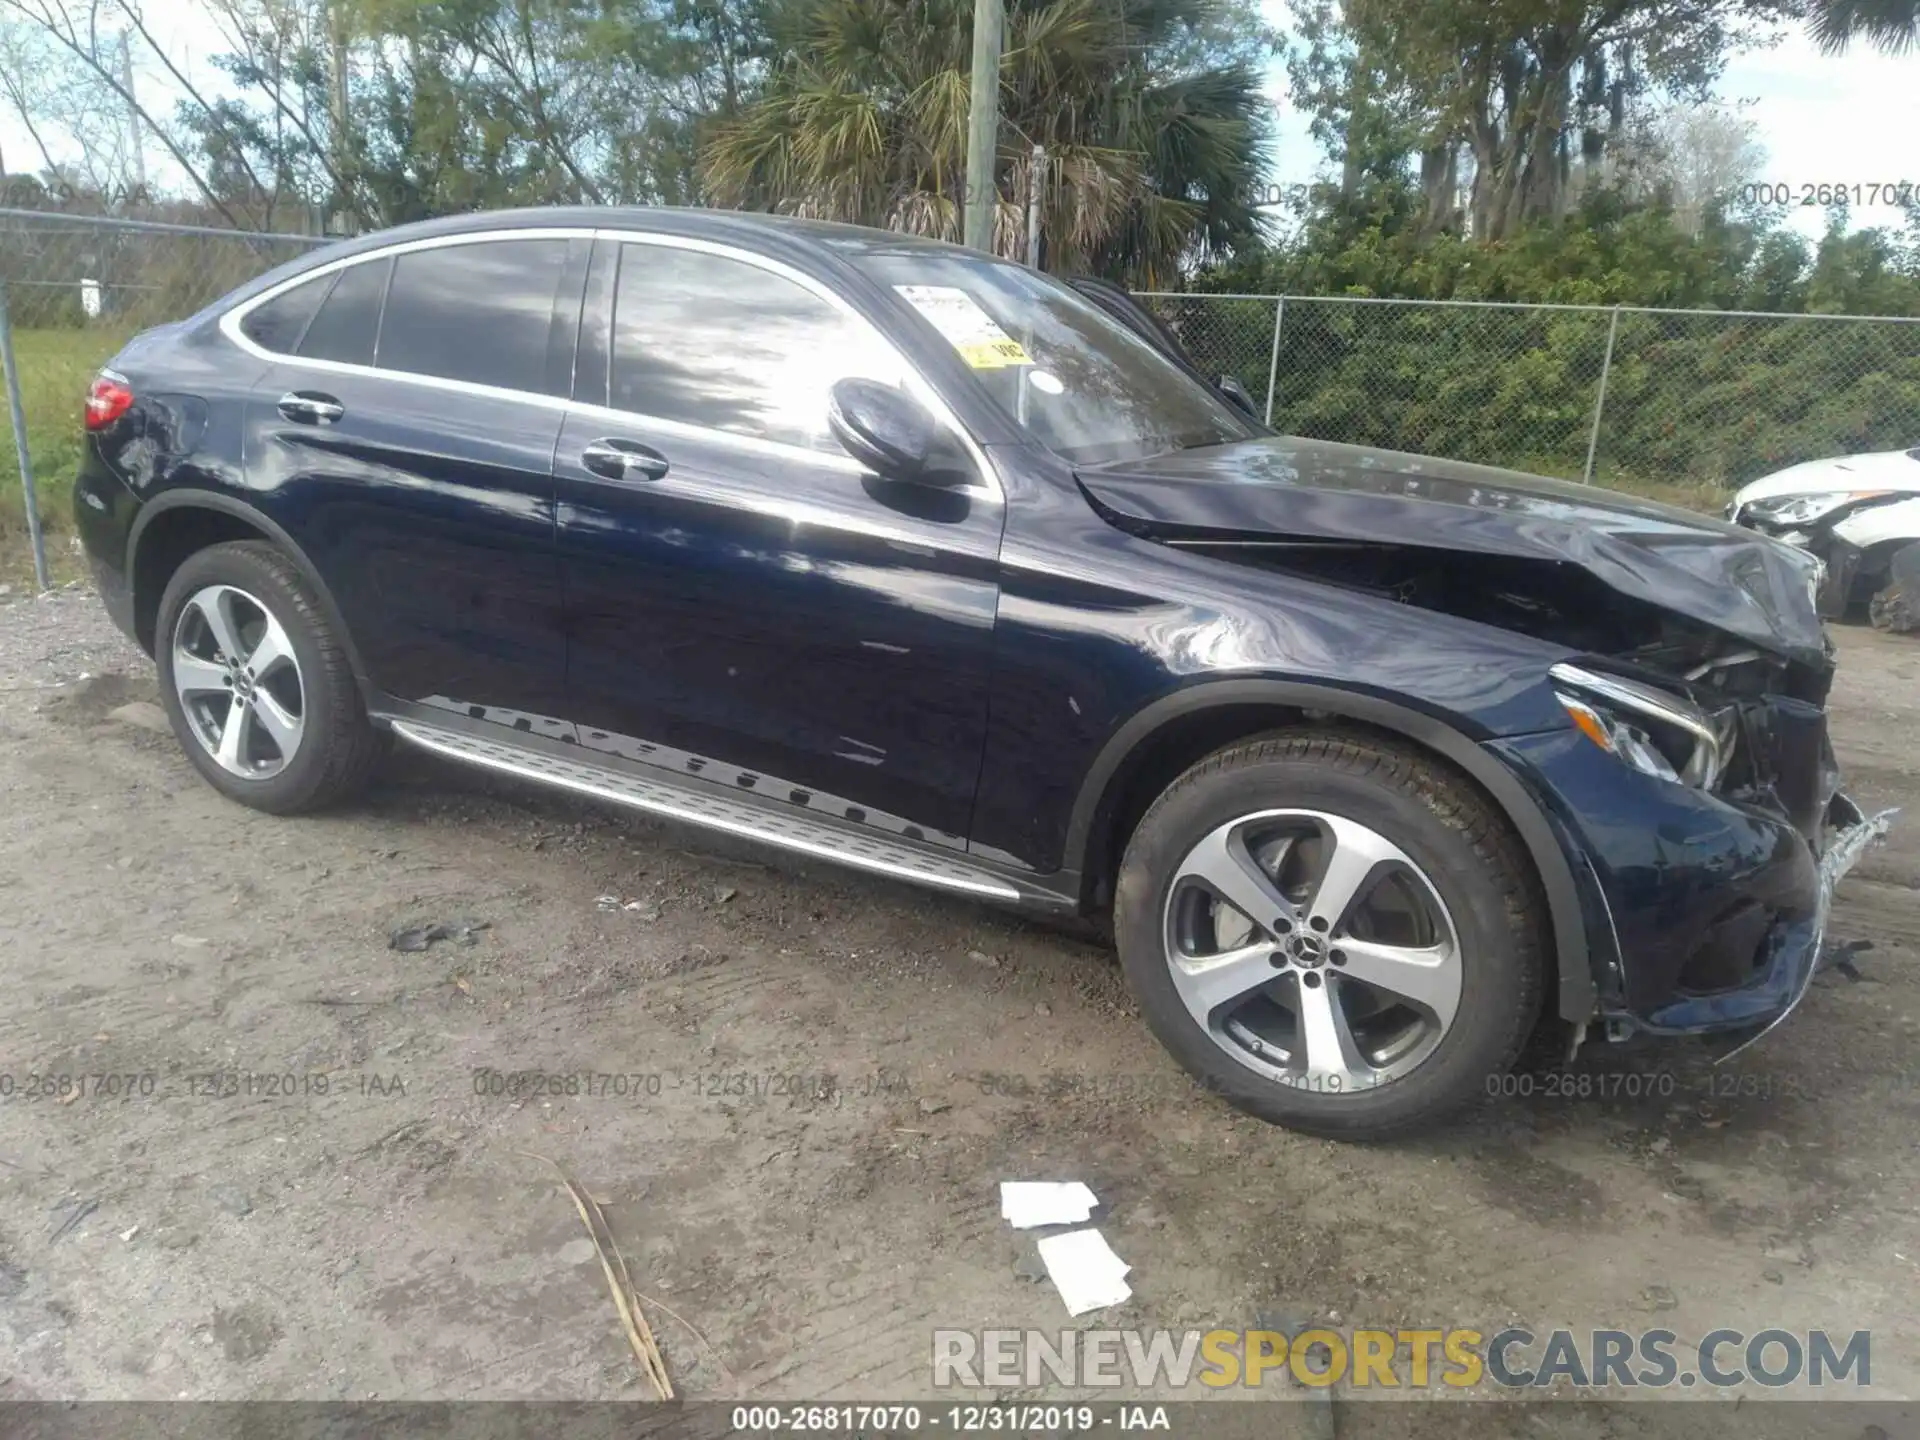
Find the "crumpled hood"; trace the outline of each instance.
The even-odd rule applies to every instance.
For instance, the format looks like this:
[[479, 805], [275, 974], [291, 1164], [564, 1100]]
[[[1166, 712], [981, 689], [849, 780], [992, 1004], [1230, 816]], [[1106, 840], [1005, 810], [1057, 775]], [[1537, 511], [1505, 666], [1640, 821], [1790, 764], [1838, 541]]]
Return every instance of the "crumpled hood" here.
[[1825, 667], [1828, 641], [1811, 596], [1809, 558], [1771, 539], [1708, 517], [1616, 492], [1463, 462], [1284, 436], [1081, 468], [1077, 476], [1091, 499], [1125, 529], [1172, 538], [1358, 541], [1558, 561], [1579, 566], [1616, 591], [1670, 610], [1795, 661]]

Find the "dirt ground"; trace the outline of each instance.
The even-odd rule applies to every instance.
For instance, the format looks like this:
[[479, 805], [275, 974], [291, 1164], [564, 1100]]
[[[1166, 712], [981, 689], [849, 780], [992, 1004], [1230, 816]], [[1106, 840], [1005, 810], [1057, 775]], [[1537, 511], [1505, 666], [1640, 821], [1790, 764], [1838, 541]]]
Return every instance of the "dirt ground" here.
[[[0, 1398], [641, 1398], [645, 1393], [574, 1208], [539, 1155], [561, 1162], [601, 1199], [688, 1396], [885, 1399], [928, 1395], [932, 1329], [1069, 1324], [1026, 1239], [997, 1218], [1001, 1178], [1083, 1178], [1101, 1197], [1104, 1233], [1133, 1268], [1134, 1299], [1079, 1326], [1531, 1326], [1872, 1330], [1875, 1395], [1919, 1392], [1920, 978], [1920, 642], [1844, 629], [1834, 728], [1851, 787], [1868, 807], [1913, 806], [1840, 891], [1834, 937], [1872, 943], [1853, 976], [1824, 972], [1803, 1010], [1717, 1081], [1697, 1045], [1593, 1053], [1585, 1068], [1672, 1079], [1641, 1098], [1490, 1100], [1444, 1133], [1381, 1149], [1336, 1145], [1265, 1128], [1198, 1093], [1157, 1049], [1101, 947], [979, 907], [595, 808], [400, 752], [364, 803], [324, 819], [280, 820], [232, 806], [201, 783], [155, 718], [152, 672], [82, 591], [0, 607]], [[513, 1072], [582, 1076], [598, 1094], [485, 1093]], [[475, 927], [416, 952], [390, 948], [394, 931], [431, 924]], [[85, 1075], [95, 1094], [29, 1096], [31, 1076]]]

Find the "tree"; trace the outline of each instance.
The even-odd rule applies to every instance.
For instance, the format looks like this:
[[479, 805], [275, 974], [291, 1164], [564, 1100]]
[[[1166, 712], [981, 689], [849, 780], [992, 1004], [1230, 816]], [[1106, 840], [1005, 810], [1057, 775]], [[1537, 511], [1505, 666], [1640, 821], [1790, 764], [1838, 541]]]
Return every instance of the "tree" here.
[[[1149, 281], [1171, 279], [1185, 258], [1228, 252], [1257, 238], [1270, 131], [1257, 65], [1273, 41], [1249, 7], [1212, 0], [1010, 0], [1002, 69], [995, 247], [1002, 254], [1023, 253], [1030, 150], [1044, 144], [1043, 229], [1049, 263]], [[708, 196], [719, 204], [772, 209], [958, 239], [970, 86], [971, 0], [796, 0], [771, 15], [773, 63], [760, 96], [711, 130], [701, 156]]]
[[[26, 158], [41, 169], [54, 197], [86, 198], [100, 204], [123, 203], [137, 194], [139, 167], [132, 154], [126, 106], [91, 67], [48, 34], [42, 26], [11, 15], [0, 4], [0, 105], [15, 112], [33, 148]], [[110, 31], [101, 48], [118, 61], [118, 37]]]
[[1690, 234], [1700, 235], [1712, 210], [1736, 203], [1741, 187], [1762, 175], [1767, 157], [1754, 123], [1722, 105], [1671, 104], [1660, 109], [1635, 128], [1623, 147], [1617, 177], [1629, 195], [1649, 197], [1669, 206], [1678, 225]]
[[1815, 0], [1812, 19], [1812, 32], [1821, 49], [1828, 54], [1843, 53], [1854, 39], [1861, 39], [1891, 54], [1902, 54], [1920, 44], [1920, 0]]
[[[71, 114], [64, 126], [84, 167], [97, 171], [104, 156], [131, 160], [127, 118], [131, 115], [143, 134], [151, 135], [166, 151], [200, 197], [234, 228], [256, 228], [210, 186], [206, 156], [188, 133], [151, 107], [130, 87], [125, 47], [158, 65], [181, 103], [216, 125], [219, 112], [179, 68], [158, 40], [136, 0], [0, 0], [0, 21], [26, 33], [51, 68], [45, 73], [57, 77], [34, 98], [14, 100], [40, 118]], [[125, 179], [115, 187], [101, 186], [102, 193], [125, 195], [133, 188]], [[107, 141], [97, 137], [101, 125], [107, 126]], [[264, 189], [256, 176], [249, 176], [256, 190]], [[138, 168], [128, 165], [124, 172], [131, 176]]]
[[[213, 17], [227, 46], [209, 59], [222, 78], [187, 71], [166, 44], [167, 27], [145, 13], [150, 0], [0, 0], [0, 101], [52, 132], [46, 148], [99, 166], [126, 154], [128, 110], [171, 158], [207, 215], [229, 226], [272, 228], [313, 212], [353, 231], [472, 208], [576, 202], [688, 202], [694, 195], [699, 127], [730, 114], [753, 92], [763, 69], [767, 31], [759, 0], [188, 0]], [[135, 95], [121, 73], [121, 35], [152, 82]], [[28, 63], [8, 63], [23, 44], [32, 52]], [[70, 100], [48, 94], [56, 74]]]
[[1796, 12], [1797, 0], [1435, 0], [1409, 7], [1392, 0], [1347, 0], [1336, 15], [1324, 4], [1308, 4], [1308, 68], [1334, 80], [1321, 93], [1329, 126], [1367, 141], [1412, 130], [1428, 195], [1428, 229], [1443, 227], [1434, 207], [1451, 201], [1452, 177], [1462, 156], [1471, 166], [1468, 220], [1474, 235], [1496, 240], [1532, 220], [1564, 215], [1577, 168], [1594, 165], [1624, 135], [1632, 106], [1655, 94], [1704, 101], [1729, 52], [1772, 19]]

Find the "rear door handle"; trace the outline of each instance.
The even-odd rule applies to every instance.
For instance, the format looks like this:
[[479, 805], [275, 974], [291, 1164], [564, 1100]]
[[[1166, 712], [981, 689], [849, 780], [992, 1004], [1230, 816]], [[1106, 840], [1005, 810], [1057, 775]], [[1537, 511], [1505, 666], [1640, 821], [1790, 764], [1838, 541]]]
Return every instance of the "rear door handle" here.
[[666, 457], [650, 447], [631, 440], [604, 438], [589, 443], [581, 453], [582, 464], [590, 471], [608, 479], [631, 479], [658, 480], [667, 474], [670, 467]]
[[298, 422], [326, 425], [336, 422], [344, 415], [344, 406], [332, 396], [315, 392], [289, 392], [281, 397], [277, 404], [278, 411], [287, 419]]

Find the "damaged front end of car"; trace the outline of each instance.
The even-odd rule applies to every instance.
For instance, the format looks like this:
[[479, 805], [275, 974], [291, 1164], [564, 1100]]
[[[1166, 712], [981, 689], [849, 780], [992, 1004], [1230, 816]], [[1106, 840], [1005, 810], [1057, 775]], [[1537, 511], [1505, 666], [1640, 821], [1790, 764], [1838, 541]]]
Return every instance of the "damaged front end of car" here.
[[1822, 577], [1813, 557], [1732, 526], [1603, 492], [1473, 466], [1288, 439], [1159, 463], [1154, 474], [1109, 469], [1081, 481], [1112, 523], [1190, 553], [1277, 572], [1529, 636], [1558, 654], [1538, 679], [1566, 723], [1481, 739], [1536, 799], [1576, 876], [1595, 998], [1578, 1013], [1563, 1000], [1561, 1014], [1575, 1036], [1708, 1035], [1741, 1046], [1785, 1017], [1802, 999], [1821, 960], [1834, 887], [1891, 817], [1866, 815], [1842, 793], [1825, 711], [1835, 660], [1814, 602]]
[[[1867, 817], [1843, 794], [1824, 709], [1834, 667], [1829, 650], [1800, 644], [1789, 658], [1689, 616], [1602, 585], [1590, 571], [1532, 561], [1390, 546], [1367, 558], [1317, 547], [1292, 547], [1264, 554], [1263, 562], [1308, 570], [1337, 583], [1361, 583], [1399, 601], [1518, 631], [1575, 651], [1547, 673], [1571, 729], [1489, 741], [1538, 794], [1584, 874], [1598, 1005], [1588, 1024], [1574, 1021], [1573, 1036], [1714, 1035], [1730, 1053], [1783, 1019], [1804, 997], [1822, 957], [1834, 886], [1891, 817]], [[1811, 573], [1799, 594], [1810, 611]]]
[[1575, 652], [1549, 668], [1548, 679], [1571, 728], [1486, 741], [1535, 792], [1582, 870], [1599, 1007], [1574, 1032], [1601, 1031], [1609, 1036], [1714, 1034], [1739, 1046], [1780, 1020], [1803, 998], [1822, 954], [1833, 888], [1890, 817], [1866, 817], [1842, 792], [1824, 710], [1833, 670], [1829, 652], [1801, 644], [1792, 659], [1640, 597], [1620, 594], [1583, 569], [1503, 556], [1469, 555], [1420, 547], [1289, 542], [1233, 545], [1189, 538], [1175, 544], [1283, 570], [1543, 639]]
[[1728, 1058], [1784, 1019], [1802, 1001], [1824, 957], [1834, 889], [1872, 840], [1886, 832], [1892, 812], [1868, 816], [1842, 791], [1823, 706], [1828, 674], [1751, 650], [1733, 650], [1651, 678], [1637, 657], [1603, 657], [1551, 667], [1556, 695], [1587, 742], [1666, 787], [1634, 797], [1661, 806], [1641, 816], [1651, 827], [1652, 857], [1639, 839], [1606, 833], [1589, 806], [1578, 829], [1619, 962], [1614, 985], [1602, 987], [1601, 1020], [1608, 1036], [1714, 1034], [1732, 1042], [1720, 1058]]

